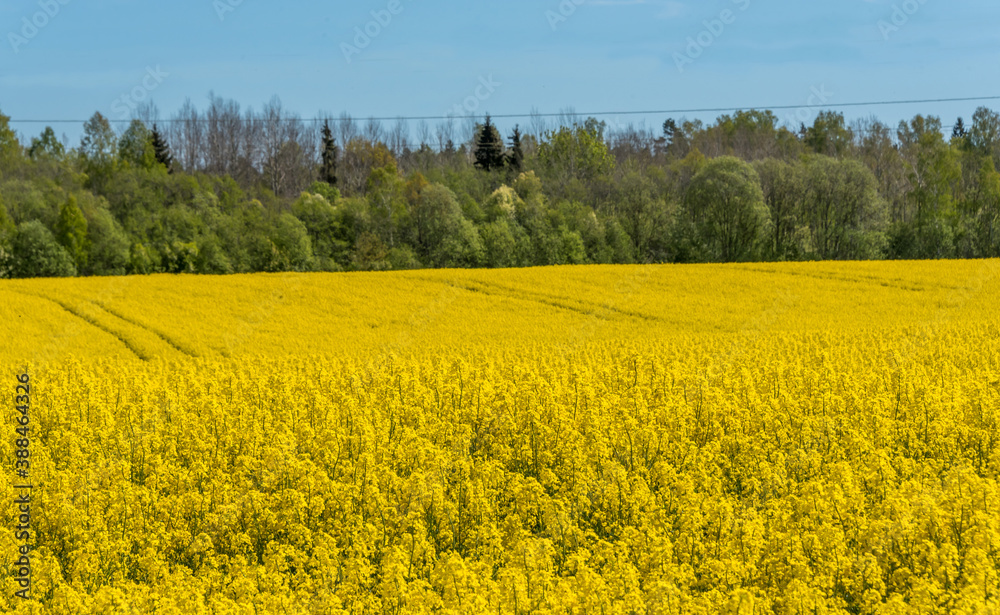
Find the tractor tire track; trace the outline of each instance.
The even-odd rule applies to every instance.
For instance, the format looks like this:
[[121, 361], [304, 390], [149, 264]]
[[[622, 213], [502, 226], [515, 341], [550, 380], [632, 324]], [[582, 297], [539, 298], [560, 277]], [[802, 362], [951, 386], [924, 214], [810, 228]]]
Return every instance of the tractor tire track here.
[[118, 311], [96, 302], [90, 299], [91, 304], [109, 314], [131, 324], [136, 327], [147, 331], [160, 339], [175, 350], [191, 358], [197, 358], [201, 356], [189, 348], [185, 348], [166, 334], [154, 329], [126, 316]]
[[123, 334], [99, 322], [62, 301], [47, 296], [19, 291], [13, 291], [25, 295], [49, 301], [59, 306], [68, 313], [82, 320], [88, 324], [110, 335], [119, 341], [131, 352], [138, 358], [146, 363], [153, 358], [148, 356], [130, 340]]

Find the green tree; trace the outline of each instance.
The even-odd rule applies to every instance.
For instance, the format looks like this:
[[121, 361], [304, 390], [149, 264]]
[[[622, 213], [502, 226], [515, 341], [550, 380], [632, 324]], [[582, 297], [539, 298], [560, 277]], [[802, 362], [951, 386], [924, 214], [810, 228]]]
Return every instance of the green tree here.
[[806, 254], [812, 251], [808, 227], [802, 220], [802, 207], [808, 184], [804, 169], [801, 163], [789, 163], [771, 158], [755, 161], [754, 166], [760, 178], [763, 195], [771, 215], [771, 231], [765, 255], [770, 259], [779, 260], [795, 260], [803, 258]]
[[517, 176], [522, 172], [524, 161], [524, 153], [522, 143], [522, 136], [518, 125], [515, 126], [510, 136], [511, 146], [506, 158], [506, 163], [512, 176]]
[[980, 107], [974, 112], [972, 124], [969, 129], [967, 138], [969, 146], [981, 156], [991, 158], [996, 168], [1000, 169], [1000, 114], [985, 107]]
[[538, 148], [538, 160], [540, 169], [552, 195], [557, 198], [565, 198], [569, 200], [582, 200], [588, 197], [591, 190], [586, 186], [609, 178], [615, 167], [615, 160], [603, 139], [604, 126], [591, 118], [583, 125], [576, 124], [571, 128], [565, 126], [556, 131], [550, 131]]
[[16, 135], [10, 127], [10, 117], [0, 113], [0, 162], [8, 162], [16, 156], [20, 155], [21, 147]]
[[9, 216], [1, 197], [0, 199], [0, 279], [10, 277], [12, 264], [12, 248], [14, 239], [16, 232], [16, 226]]
[[76, 275], [76, 269], [71, 256], [57, 241], [50, 231], [39, 221], [33, 220], [19, 224], [13, 243], [13, 265], [11, 269], [11, 275], [18, 278], [41, 277], [71, 277]]
[[418, 202], [411, 215], [411, 234], [414, 245], [423, 262], [436, 266], [468, 266], [479, 262], [482, 258], [482, 243], [477, 231], [470, 221], [465, 218], [455, 195], [449, 188], [439, 184], [431, 184], [422, 190]]
[[292, 214], [305, 225], [311, 240], [313, 252], [318, 260], [317, 267], [322, 270], [336, 270], [340, 266], [336, 263], [344, 263], [351, 244], [347, 239], [336, 208], [322, 194], [304, 193], [292, 204]]
[[279, 216], [274, 226], [271, 237], [272, 242], [278, 249], [282, 263], [282, 270], [307, 271], [312, 270], [313, 262], [313, 253], [312, 244], [308, 230], [303, 222], [290, 213], [284, 213]]
[[954, 255], [955, 194], [961, 183], [960, 153], [945, 141], [939, 118], [918, 115], [909, 122], [901, 122], [897, 131], [900, 155], [904, 165], [906, 186], [903, 192], [903, 215], [892, 231], [891, 255], [901, 258], [942, 258]]
[[373, 233], [365, 231], [358, 235], [354, 247], [352, 262], [354, 268], [363, 271], [377, 271], [391, 268], [391, 264], [388, 259], [389, 255], [389, 249], [379, 237]]
[[616, 182], [612, 194], [613, 212], [633, 242], [632, 256], [637, 262], [651, 262], [665, 259], [667, 247], [663, 244], [673, 219], [673, 213], [664, 197], [665, 193], [659, 190], [649, 175], [632, 169]]
[[[717, 120], [716, 125], [706, 131], [707, 142], [705, 151], [710, 154], [722, 154], [733, 155], [746, 160], [754, 160], [778, 154], [778, 119], [772, 111], [750, 110], [740, 110], [731, 115], [723, 115]], [[710, 146], [711, 141], [715, 143], [715, 148]]]
[[843, 113], [829, 111], [820, 111], [813, 123], [806, 131], [803, 141], [812, 151], [818, 154], [840, 158], [848, 154], [854, 138], [852, 131], [847, 127]]
[[71, 257], [78, 271], [83, 270], [86, 266], [89, 248], [88, 243], [88, 223], [74, 195], [70, 195], [60, 208], [55, 237]]
[[129, 272], [130, 254], [130, 244], [128, 236], [106, 208], [96, 208], [89, 213], [87, 241], [89, 248], [86, 269], [82, 272], [88, 275], [124, 275]]
[[369, 177], [366, 188], [366, 197], [370, 206], [371, 213], [370, 217], [371, 229], [391, 248], [396, 246], [398, 230], [406, 226], [409, 213], [405, 196], [405, 183], [393, 165], [373, 169]]
[[487, 267], [494, 268], [502, 268], [513, 267], [518, 264], [518, 243], [512, 228], [517, 223], [503, 218], [486, 223], [479, 230], [484, 250], [484, 262]]
[[33, 160], [49, 159], [54, 160], [61, 160], [65, 154], [65, 147], [57, 138], [53, 129], [47, 126], [43, 131], [39, 137], [34, 137], [28, 151], [29, 157]]
[[497, 129], [492, 123], [490, 117], [487, 113], [484, 124], [477, 127], [475, 139], [474, 155], [476, 167], [487, 172], [499, 169], [504, 166], [505, 158], [503, 139]]
[[106, 187], [117, 167], [117, 140], [109, 122], [100, 112], [96, 112], [84, 125], [84, 132], [79, 150], [84, 169], [88, 177], [88, 186], [99, 193]]
[[332, 186], [337, 185], [337, 160], [339, 155], [339, 151], [331, 129], [329, 125], [329, 120], [325, 120], [321, 132], [321, 157], [320, 180]]
[[154, 123], [151, 135], [151, 141], [156, 161], [167, 169], [168, 173], [173, 173], [173, 157], [168, 143], [164, 135], [159, 131], [158, 126]]
[[952, 140], [964, 140], [967, 136], [967, 132], [963, 118], [958, 117], [952, 131]]
[[813, 156], [806, 164], [806, 187], [800, 217], [809, 227], [811, 234], [811, 246], [818, 257], [824, 259], [868, 259], [880, 257], [883, 250], [886, 226], [886, 211], [884, 201], [878, 194], [876, 181], [870, 170], [856, 160], [839, 160], [825, 156]]
[[692, 180], [685, 199], [685, 207], [707, 257], [712, 261], [733, 262], [750, 260], [758, 257], [769, 235], [770, 214], [765, 203], [758, 175], [751, 165], [734, 157], [724, 156], [710, 160]]
[[992, 160], [972, 154], [966, 158], [964, 173], [968, 178], [959, 206], [964, 225], [962, 236], [958, 238], [960, 251], [958, 255], [965, 258], [991, 258], [1000, 256], [1000, 174], [994, 166]]
[[118, 141], [118, 154], [125, 168], [152, 169], [158, 162], [151, 132], [142, 121], [134, 119]]

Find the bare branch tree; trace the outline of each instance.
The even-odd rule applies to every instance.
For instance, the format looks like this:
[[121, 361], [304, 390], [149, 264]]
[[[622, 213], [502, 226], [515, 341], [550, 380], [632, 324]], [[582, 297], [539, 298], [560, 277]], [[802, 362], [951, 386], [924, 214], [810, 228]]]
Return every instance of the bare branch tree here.
[[364, 128], [364, 135], [367, 140], [374, 144], [380, 142], [384, 142], [384, 130], [381, 122], [373, 117], [369, 117]]
[[533, 107], [530, 112], [529, 134], [533, 135], [539, 142], [543, 139], [548, 128], [546, 120], [540, 113], [537, 108]]
[[343, 147], [352, 140], [357, 137], [359, 133], [357, 124], [350, 114], [343, 112], [338, 117], [335, 131], [339, 142]]
[[394, 155], [398, 158], [402, 157], [405, 151], [409, 149], [409, 126], [407, 120], [401, 117], [397, 118], [389, 132], [388, 139], [388, 144]]
[[424, 120], [420, 120], [417, 129], [417, 137], [421, 146], [430, 146], [432, 139], [432, 135], [430, 125]]

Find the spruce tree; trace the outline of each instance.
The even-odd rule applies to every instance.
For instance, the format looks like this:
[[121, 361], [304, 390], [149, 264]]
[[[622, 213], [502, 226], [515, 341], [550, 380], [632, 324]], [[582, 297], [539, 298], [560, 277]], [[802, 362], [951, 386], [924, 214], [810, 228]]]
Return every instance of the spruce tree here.
[[320, 174], [320, 180], [334, 187], [337, 182], [337, 168], [338, 148], [328, 120], [326, 120], [322, 129], [322, 164]]
[[475, 140], [475, 166], [486, 171], [491, 171], [504, 167], [504, 146], [502, 138], [496, 127], [492, 124], [490, 116], [486, 115], [484, 124], [480, 127]]
[[160, 164], [164, 165], [171, 174], [173, 171], [173, 160], [168, 143], [158, 129], [157, 125], [154, 122], [151, 138], [153, 148], [156, 161]]
[[511, 145], [510, 151], [507, 155], [507, 165], [511, 172], [515, 175], [519, 174], [522, 170], [524, 157], [523, 149], [521, 143], [521, 133], [519, 129], [519, 125], [515, 125], [512, 134], [510, 135]]
[[959, 139], [965, 138], [967, 136], [967, 132], [965, 127], [963, 118], [959, 117], [956, 122], [953, 129], [952, 138], [954, 139], [958, 138]]

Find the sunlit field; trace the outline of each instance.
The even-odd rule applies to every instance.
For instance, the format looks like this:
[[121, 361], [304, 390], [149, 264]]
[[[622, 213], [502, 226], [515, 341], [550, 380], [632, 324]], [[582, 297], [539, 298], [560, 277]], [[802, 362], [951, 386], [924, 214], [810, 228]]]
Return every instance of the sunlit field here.
[[[32, 600], [17, 600], [15, 578], [4, 575], [0, 611], [43, 613], [736, 613], [999, 613], [1000, 602], [1000, 260], [979, 261], [579, 267], [374, 273], [166, 276], [0, 281], [0, 358], [6, 383], [0, 500], [14, 502], [16, 484], [33, 484]], [[17, 445], [16, 375], [30, 375], [30, 476], [13, 474]], [[16, 570], [15, 507], [1, 508], [0, 559], [5, 570]]]

